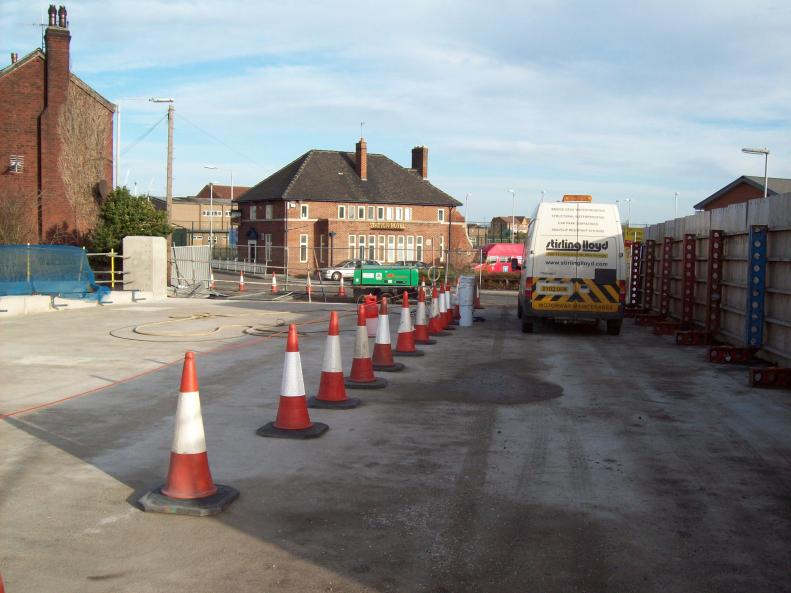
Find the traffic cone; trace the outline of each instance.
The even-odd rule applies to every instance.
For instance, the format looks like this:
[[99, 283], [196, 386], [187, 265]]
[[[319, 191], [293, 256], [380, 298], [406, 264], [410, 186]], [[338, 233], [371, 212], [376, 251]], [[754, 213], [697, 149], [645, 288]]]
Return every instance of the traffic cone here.
[[290, 323], [288, 334], [281, 387], [281, 392], [276, 420], [259, 428], [256, 432], [259, 436], [281, 438], [307, 439], [319, 437], [329, 429], [325, 423], [312, 423], [309, 416], [303, 378], [296, 325]]
[[439, 293], [435, 285], [432, 290], [431, 317], [428, 324], [428, 331], [431, 336], [444, 336], [449, 335], [448, 332], [444, 332], [442, 326], [440, 319], [440, 300]]
[[278, 293], [278, 291], [277, 278], [275, 273], [272, 274], [271, 287], [271, 293], [273, 294]]
[[438, 295], [438, 327], [442, 330], [447, 329], [447, 305], [445, 295], [444, 286], [441, 282]]
[[368, 335], [367, 335], [365, 311], [363, 305], [358, 305], [358, 317], [355, 344], [355, 351], [350, 374], [345, 380], [345, 387], [352, 388], [374, 389], [386, 387], [387, 383], [385, 379], [376, 377], [373, 372], [373, 364], [369, 352]]
[[415, 348], [415, 333], [412, 325], [411, 318], [408, 295], [407, 291], [404, 291], [402, 304], [400, 321], [398, 331], [396, 347], [393, 354], [397, 356], [423, 356], [426, 354], [421, 350]]
[[389, 325], [389, 318], [387, 305], [388, 301], [386, 296], [382, 296], [379, 314], [379, 319], [372, 358], [373, 368], [378, 371], [393, 372], [401, 371], [405, 368], [403, 364], [395, 362], [393, 358]]
[[240, 493], [234, 488], [214, 483], [209, 468], [201, 410], [198, 383], [193, 352], [186, 352], [184, 361], [176, 414], [176, 426], [171, 450], [169, 470], [166, 483], [142, 496], [138, 501], [144, 511], [201, 516], [213, 515], [223, 511]]
[[449, 330], [455, 330], [453, 319], [453, 310], [451, 302], [451, 294], [450, 285], [446, 283], [445, 288], [445, 303], [446, 307], [445, 322], [445, 328]]
[[245, 292], [245, 285], [244, 280], [243, 271], [240, 271], [240, 275], [238, 291], [241, 292]]
[[362, 403], [356, 398], [348, 398], [346, 393], [343, 376], [339, 330], [339, 319], [337, 311], [332, 311], [330, 317], [329, 330], [326, 343], [318, 394], [308, 400], [308, 407], [312, 408], [335, 409], [353, 409]]
[[2, 574], [0, 574], [0, 593], [5, 593], [4, 582], [3, 584]]
[[342, 297], [347, 297], [344, 284], [344, 277], [342, 276], [341, 275], [339, 287], [338, 294], [337, 296]]
[[415, 324], [415, 340], [416, 344], [425, 345], [431, 345], [436, 344], [436, 340], [430, 339], [429, 336], [429, 329], [426, 315], [425, 292], [424, 287], [420, 286], [418, 294], [418, 300]]

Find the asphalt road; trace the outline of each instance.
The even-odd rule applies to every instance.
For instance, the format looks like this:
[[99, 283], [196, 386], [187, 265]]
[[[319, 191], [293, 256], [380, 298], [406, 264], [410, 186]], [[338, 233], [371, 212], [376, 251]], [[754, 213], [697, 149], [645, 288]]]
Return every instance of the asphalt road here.
[[[8, 593], [396, 592], [400, 593], [669, 592], [791, 592], [791, 399], [788, 392], [750, 390], [744, 369], [710, 365], [700, 348], [682, 348], [628, 322], [619, 338], [586, 329], [560, 327], [529, 335], [520, 333], [510, 295], [484, 295], [483, 321], [444, 337], [421, 358], [404, 359], [407, 371], [388, 375], [389, 389], [356, 393], [365, 403], [354, 411], [312, 411], [312, 418], [331, 425], [325, 437], [311, 441], [288, 441], [256, 437], [254, 430], [275, 417], [283, 360], [282, 321], [303, 322], [300, 342], [306, 387], [310, 395], [318, 386], [328, 305], [193, 301], [65, 312], [0, 322], [0, 411], [16, 413], [0, 422], [0, 566]], [[242, 495], [227, 512], [212, 519], [142, 513], [133, 503], [140, 494], [161, 481], [167, 470], [180, 369], [178, 361], [186, 348], [195, 348], [209, 456], [215, 481], [237, 487]], [[353, 316], [345, 315], [341, 326], [344, 369], [351, 367]], [[202, 312], [211, 316], [177, 320], [170, 316]]]

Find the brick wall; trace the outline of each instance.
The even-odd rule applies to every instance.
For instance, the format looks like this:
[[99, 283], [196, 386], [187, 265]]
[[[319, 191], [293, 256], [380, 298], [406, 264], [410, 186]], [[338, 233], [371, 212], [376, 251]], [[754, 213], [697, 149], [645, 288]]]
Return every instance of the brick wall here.
[[728, 192], [724, 194], [705, 207], [704, 210], [707, 211], [719, 208], [723, 208], [732, 204], [746, 202], [750, 200], [763, 197], [763, 190], [743, 182]]

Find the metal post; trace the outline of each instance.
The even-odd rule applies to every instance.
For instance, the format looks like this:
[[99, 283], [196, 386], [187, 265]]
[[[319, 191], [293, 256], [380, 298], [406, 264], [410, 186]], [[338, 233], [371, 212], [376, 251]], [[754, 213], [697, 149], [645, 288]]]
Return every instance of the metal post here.
[[29, 284], [31, 280], [30, 257], [30, 244], [28, 241], [27, 245], [26, 256], [26, 273], [27, 283]]
[[645, 269], [644, 274], [645, 278], [643, 294], [643, 301], [646, 312], [650, 313], [653, 303], [655, 276], [655, 272], [656, 254], [655, 250], [656, 246], [656, 241], [650, 239], [646, 241], [644, 253], [645, 253]]
[[209, 239], [210, 251], [210, 262], [211, 260], [211, 254], [213, 247], [213, 182], [210, 182], [210, 198], [209, 221], [209, 227], [210, 235]]
[[766, 198], [768, 194], [768, 156], [769, 152], [768, 151], [764, 154], [765, 158], [765, 174], [764, 193], [763, 198]]
[[683, 250], [682, 301], [682, 312], [681, 321], [685, 324], [692, 324], [694, 319], [695, 289], [695, 280], [696, 238], [694, 234], [685, 234], [683, 241]]
[[641, 302], [640, 279], [640, 270], [641, 242], [633, 242], [631, 246], [631, 268], [630, 283], [629, 304], [634, 306]]
[[768, 225], [752, 225], [749, 232], [749, 251], [747, 291], [748, 292], [746, 318], [745, 341], [749, 347], [758, 348], [762, 346], [766, 287], [767, 245]]
[[709, 234], [708, 257], [707, 286], [706, 309], [706, 330], [712, 337], [720, 330], [721, 312], [722, 290], [721, 282], [722, 280], [722, 260], [724, 251], [723, 246], [723, 230], [711, 230]]
[[115, 283], [115, 254], [114, 249], [111, 248], [110, 253], [111, 280], [110, 278], [111, 289], [114, 289]]
[[660, 315], [664, 320], [669, 315], [670, 309], [672, 261], [673, 249], [673, 237], [664, 237], [662, 252], [661, 268], [660, 291]]

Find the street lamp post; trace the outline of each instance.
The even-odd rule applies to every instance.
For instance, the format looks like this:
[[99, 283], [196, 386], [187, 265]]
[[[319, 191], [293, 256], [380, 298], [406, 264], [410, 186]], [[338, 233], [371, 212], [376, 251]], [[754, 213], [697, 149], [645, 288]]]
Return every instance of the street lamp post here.
[[770, 154], [770, 150], [765, 147], [763, 148], [743, 148], [741, 149], [743, 153], [764, 155], [765, 158], [764, 193], [763, 197], [766, 198], [768, 193], [768, 155]]
[[627, 214], [626, 223], [627, 229], [630, 228], [630, 218], [631, 202], [631, 198], [626, 198], [625, 200], [627, 204]]
[[675, 220], [678, 216], [678, 192], [674, 192], [674, 218]]
[[512, 189], [507, 190], [512, 194], [512, 213], [511, 236], [511, 243], [514, 243], [515, 221], [515, 191], [516, 190]]
[[[173, 197], [172, 193], [173, 171], [173, 149], [174, 121], [175, 111], [173, 98], [152, 98], [148, 101], [155, 103], [168, 103], [168, 109], [167, 113], [168, 127], [167, 155], [166, 174], [166, 209], [168, 226], [172, 224], [172, 207]], [[170, 282], [171, 268], [172, 233], [169, 233], [167, 237], [167, 281]]]

